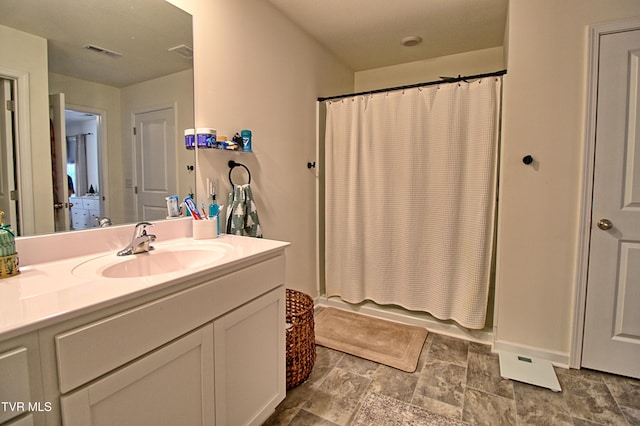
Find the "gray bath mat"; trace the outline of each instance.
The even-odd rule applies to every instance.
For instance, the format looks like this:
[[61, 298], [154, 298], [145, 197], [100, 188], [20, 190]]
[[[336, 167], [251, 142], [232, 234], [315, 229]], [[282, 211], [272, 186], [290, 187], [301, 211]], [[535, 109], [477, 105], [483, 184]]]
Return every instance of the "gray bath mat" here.
[[351, 425], [354, 426], [369, 426], [374, 425], [397, 426], [459, 426], [466, 425], [466, 423], [432, 413], [420, 407], [415, 406], [393, 398], [374, 393], [369, 393], [366, 396]]

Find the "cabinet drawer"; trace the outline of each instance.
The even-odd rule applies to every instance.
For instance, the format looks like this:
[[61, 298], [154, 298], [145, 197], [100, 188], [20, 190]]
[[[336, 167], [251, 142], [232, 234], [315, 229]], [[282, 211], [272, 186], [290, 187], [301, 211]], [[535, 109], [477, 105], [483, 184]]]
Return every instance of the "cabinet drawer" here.
[[57, 356], [59, 387], [61, 392], [65, 393], [118, 367], [136, 358], [265, 293], [272, 289], [284, 284], [284, 256], [281, 255], [171, 295], [58, 335], [55, 338]]
[[90, 210], [99, 210], [99, 201], [96, 197], [95, 199], [84, 199], [83, 201], [83, 205], [85, 209]]
[[21, 347], [14, 350], [6, 352], [0, 354], [0, 401], [16, 404], [13, 408], [8, 406], [6, 411], [0, 406], [0, 423], [1, 423], [25, 413], [26, 408], [16, 405], [20, 403], [25, 405], [31, 401], [27, 352], [27, 348]]

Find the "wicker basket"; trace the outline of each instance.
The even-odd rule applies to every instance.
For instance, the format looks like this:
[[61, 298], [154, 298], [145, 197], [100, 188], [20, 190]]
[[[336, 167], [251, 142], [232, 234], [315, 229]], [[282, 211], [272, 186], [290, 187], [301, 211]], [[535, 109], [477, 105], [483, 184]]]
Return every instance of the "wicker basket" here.
[[298, 291], [290, 289], [286, 289], [286, 386], [287, 390], [297, 386], [306, 380], [310, 375], [316, 359], [315, 335], [314, 330], [314, 308], [313, 301], [310, 296]]
[[19, 270], [18, 263], [19, 265], [17, 253], [12, 255], [4, 256], [0, 257], [0, 278], [4, 278], [13, 276], [19, 274]]

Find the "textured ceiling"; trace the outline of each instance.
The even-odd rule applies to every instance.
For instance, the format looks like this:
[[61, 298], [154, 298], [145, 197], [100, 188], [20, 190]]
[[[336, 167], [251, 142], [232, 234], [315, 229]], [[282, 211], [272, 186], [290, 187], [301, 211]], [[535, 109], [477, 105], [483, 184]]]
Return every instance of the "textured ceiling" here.
[[[48, 53], [51, 71], [119, 87], [189, 68], [192, 62], [167, 51], [171, 47], [183, 44], [192, 46], [190, 16], [163, 0], [0, 0], [0, 24], [11, 27], [49, 39]], [[280, 11], [354, 70], [358, 71], [494, 47], [503, 45], [508, 0], [268, 0]], [[121, 53], [123, 57], [115, 59], [86, 50], [83, 46], [89, 43]], [[424, 40], [420, 45], [410, 48], [402, 46], [400, 40], [407, 35], [418, 35]]]
[[[49, 71], [113, 86], [121, 87], [191, 68], [192, 61], [171, 53], [168, 49], [182, 44], [192, 47], [192, 20], [190, 15], [163, 0], [44, 0], [0, 0], [0, 24], [48, 39]], [[122, 54], [122, 57], [114, 58], [84, 49], [85, 44], [93, 44]]]
[[[508, 0], [309, 0], [268, 0], [275, 6], [354, 70], [358, 71], [494, 47], [503, 46]], [[420, 45], [410, 48], [402, 46], [400, 39], [410, 35], [418, 35], [424, 40]]]

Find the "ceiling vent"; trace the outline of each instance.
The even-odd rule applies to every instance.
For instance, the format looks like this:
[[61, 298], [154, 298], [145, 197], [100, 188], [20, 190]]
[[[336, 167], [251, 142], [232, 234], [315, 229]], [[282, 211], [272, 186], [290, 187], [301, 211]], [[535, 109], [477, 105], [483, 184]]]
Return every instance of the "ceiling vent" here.
[[169, 51], [187, 59], [192, 59], [193, 57], [193, 52], [192, 48], [183, 44], [184, 45], [179, 45], [168, 49]]
[[114, 58], [118, 58], [123, 56], [122, 54], [114, 51], [110, 50], [91, 44], [86, 44], [84, 48], [94, 52], [98, 53]]

